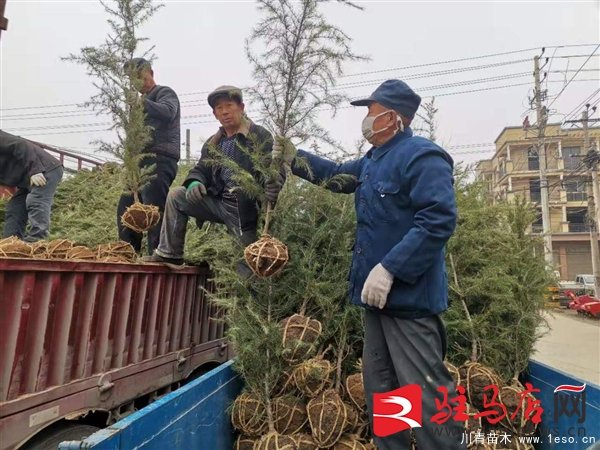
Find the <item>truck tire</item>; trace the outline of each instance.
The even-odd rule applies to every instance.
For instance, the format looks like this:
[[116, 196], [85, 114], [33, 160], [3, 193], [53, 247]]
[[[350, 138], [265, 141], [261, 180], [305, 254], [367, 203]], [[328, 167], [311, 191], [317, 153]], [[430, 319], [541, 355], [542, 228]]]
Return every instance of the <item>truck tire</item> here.
[[41, 433], [23, 447], [23, 450], [57, 450], [60, 443], [67, 441], [78, 441], [86, 438], [100, 429], [100, 428], [94, 426], [74, 423], [66, 423], [52, 430], [49, 430]]

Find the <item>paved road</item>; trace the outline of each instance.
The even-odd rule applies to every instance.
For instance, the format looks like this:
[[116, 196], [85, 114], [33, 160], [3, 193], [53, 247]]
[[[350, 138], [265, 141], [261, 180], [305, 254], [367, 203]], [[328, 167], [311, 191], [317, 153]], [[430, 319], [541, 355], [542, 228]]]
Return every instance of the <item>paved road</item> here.
[[551, 314], [548, 314], [547, 319], [549, 327], [548, 333], [537, 342], [533, 359], [573, 375], [586, 381], [600, 385], [600, 321], [587, 318], [579, 317], [576, 312], [568, 310], [557, 310]]

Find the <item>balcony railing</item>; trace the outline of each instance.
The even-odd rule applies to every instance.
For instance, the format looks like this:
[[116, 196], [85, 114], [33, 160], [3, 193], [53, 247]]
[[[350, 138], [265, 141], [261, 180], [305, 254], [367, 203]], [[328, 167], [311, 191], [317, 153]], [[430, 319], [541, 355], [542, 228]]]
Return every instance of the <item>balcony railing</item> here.
[[567, 201], [586, 201], [588, 197], [587, 193], [585, 192], [567, 192]]
[[589, 232], [590, 228], [588, 224], [580, 223], [569, 223], [569, 232]]

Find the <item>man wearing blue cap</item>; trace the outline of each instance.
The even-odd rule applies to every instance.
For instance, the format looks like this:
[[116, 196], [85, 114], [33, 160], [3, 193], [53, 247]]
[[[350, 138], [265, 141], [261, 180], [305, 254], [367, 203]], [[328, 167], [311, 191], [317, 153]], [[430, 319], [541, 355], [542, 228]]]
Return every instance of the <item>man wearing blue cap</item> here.
[[[328, 188], [337, 192], [355, 193], [357, 228], [349, 279], [351, 303], [364, 307], [365, 335], [363, 353], [363, 375], [369, 414], [373, 418], [373, 394], [388, 392], [407, 385], [418, 384], [422, 390], [422, 425], [413, 429], [419, 450], [445, 450], [466, 449], [460, 442], [464, 429], [459, 422], [449, 421], [442, 426], [432, 423], [430, 419], [437, 411], [435, 399], [443, 399], [437, 389], [444, 386], [454, 398], [455, 386], [443, 362], [446, 351], [446, 334], [440, 315], [448, 306], [447, 282], [444, 253], [445, 244], [455, 230], [456, 218], [452, 158], [436, 144], [422, 137], [413, 136], [410, 124], [422, 100], [406, 83], [398, 80], [388, 80], [378, 87], [370, 97], [352, 102], [354, 106], [368, 106], [368, 113], [362, 124], [362, 133], [372, 147], [363, 158], [338, 164], [299, 149], [297, 156], [305, 159], [311, 170], [302, 164], [293, 164], [294, 152], [290, 143], [280, 138], [276, 140], [273, 151], [275, 155], [291, 155], [287, 162], [292, 164], [293, 173], [316, 184], [321, 184], [340, 174], [350, 175], [350, 181], [329, 184]], [[411, 449], [410, 434], [408, 430], [385, 437], [374, 437], [378, 450], [394, 450]]]

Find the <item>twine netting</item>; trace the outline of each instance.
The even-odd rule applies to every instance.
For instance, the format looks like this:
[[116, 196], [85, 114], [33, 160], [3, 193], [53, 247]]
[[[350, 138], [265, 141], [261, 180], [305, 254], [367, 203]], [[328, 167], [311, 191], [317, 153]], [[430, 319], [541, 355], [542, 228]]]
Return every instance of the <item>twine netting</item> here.
[[255, 396], [249, 393], [242, 393], [234, 402], [232, 412], [232, 424], [236, 429], [249, 436], [258, 436], [266, 430], [267, 424], [267, 418], [266, 409], [264, 403]]
[[333, 383], [332, 375], [335, 370], [331, 362], [321, 357], [318, 357], [305, 361], [293, 369], [293, 373], [294, 385], [306, 396], [311, 397], [315, 397], [321, 392], [331, 387]]
[[49, 242], [46, 248], [46, 259], [67, 259], [67, 255], [70, 250], [74, 247], [74, 243], [68, 240], [64, 239], [57, 239]]
[[[508, 414], [501, 423], [504, 426], [519, 435], [531, 435], [535, 433], [537, 427], [526, 414], [526, 402], [536, 400], [532, 394], [528, 394], [529, 399], [523, 398], [521, 394], [525, 389], [520, 382], [514, 380], [512, 385], [502, 387], [500, 391], [500, 397], [502, 402], [507, 408]], [[513, 420], [511, 417], [518, 408], [518, 414]]]
[[157, 225], [160, 219], [160, 211], [158, 207], [154, 205], [148, 205], [137, 202], [128, 207], [121, 217], [121, 221], [122, 225], [130, 229], [139, 233], [145, 232]]
[[318, 445], [322, 447], [330, 447], [336, 444], [340, 439], [346, 429], [348, 420], [347, 409], [338, 394], [333, 390], [328, 390], [308, 402], [307, 408], [309, 420], [313, 437]]
[[306, 433], [300, 433], [293, 436], [296, 442], [297, 450], [319, 450], [319, 447], [312, 436]]
[[444, 364], [450, 373], [454, 381], [455, 385], [456, 386], [460, 385], [462, 380], [461, 379], [460, 373], [458, 368], [451, 363], [447, 361], [444, 361]]
[[348, 396], [354, 404], [359, 410], [364, 412], [366, 409], [366, 402], [363, 379], [363, 375], [361, 371], [360, 373], [350, 374], [346, 379], [345, 385]]
[[31, 244], [33, 253], [32, 257], [35, 259], [47, 259], [48, 257], [48, 252], [49, 242], [47, 241], [38, 241], [37, 243]]
[[297, 450], [297, 446], [295, 440], [290, 436], [282, 435], [276, 432], [271, 432], [261, 437], [259, 441], [254, 445], [254, 450]]
[[138, 256], [132, 245], [126, 242], [120, 241], [104, 244], [99, 244], [96, 250], [98, 260], [104, 260], [108, 258], [115, 258], [119, 260], [119, 262], [136, 262]]
[[291, 396], [275, 398], [272, 403], [273, 407], [273, 411], [274, 427], [277, 432], [283, 434], [294, 434], [300, 432], [308, 422], [306, 407], [305, 403], [299, 399]]
[[294, 383], [293, 377], [293, 373], [291, 369], [283, 370], [277, 385], [274, 390], [275, 397], [283, 396], [285, 394], [291, 394], [296, 393], [297, 389]]
[[353, 435], [345, 435], [334, 445], [333, 450], [366, 450], [365, 444], [361, 443], [358, 437]]
[[250, 437], [249, 436], [239, 435], [236, 440], [234, 447], [234, 450], [253, 450], [254, 446], [258, 439]]
[[485, 387], [492, 385], [499, 386], [502, 384], [499, 376], [491, 369], [479, 363], [469, 362], [460, 367], [459, 371], [462, 382], [466, 389], [467, 398], [469, 403], [479, 410], [484, 408], [483, 400], [484, 398], [484, 394], [491, 395], [490, 391], [484, 391]]
[[474, 408], [469, 404], [467, 402], [467, 408], [466, 413], [469, 417], [467, 421], [464, 422], [465, 430], [468, 433], [476, 433], [482, 430], [482, 419], [474, 417], [480, 412]]
[[322, 333], [322, 326], [319, 321], [299, 314], [295, 314], [290, 317], [285, 319], [280, 322], [280, 326], [283, 330], [283, 345], [284, 349], [282, 355], [285, 360], [291, 363], [297, 363], [311, 356], [316, 350], [314, 345]]
[[5, 258], [31, 258], [33, 253], [33, 249], [31, 245], [13, 236], [0, 240], [0, 257]]
[[66, 255], [66, 259], [92, 261], [96, 260], [96, 253], [92, 250], [84, 246], [75, 246], [68, 250]]
[[280, 241], [265, 233], [259, 240], [246, 247], [244, 251], [244, 257], [248, 265], [256, 276], [263, 278], [274, 276], [281, 272], [289, 260], [289, 256], [287, 246]]
[[351, 405], [347, 403], [343, 403], [346, 409], [347, 420], [347, 424], [345, 428], [345, 432], [354, 433], [357, 431], [360, 421], [360, 416], [357, 410]]

